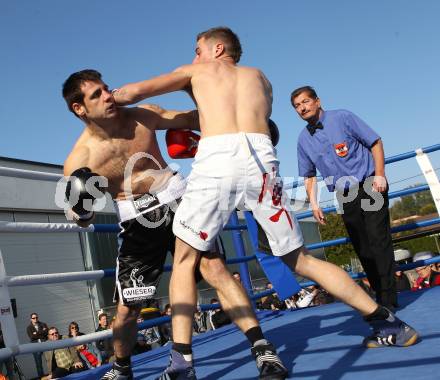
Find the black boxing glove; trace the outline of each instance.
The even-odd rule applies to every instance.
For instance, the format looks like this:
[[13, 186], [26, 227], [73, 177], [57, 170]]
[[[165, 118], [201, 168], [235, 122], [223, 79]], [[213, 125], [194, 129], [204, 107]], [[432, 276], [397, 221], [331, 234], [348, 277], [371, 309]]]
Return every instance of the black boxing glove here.
[[278, 144], [280, 136], [278, 128], [275, 122], [271, 119], [269, 119], [268, 123], [270, 135], [271, 136], [272, 144], [274, 147]]
[[102, 178], [97, 174], [92, 172], [90, 168], [84, 167], [73, 171], [67, 183], [65, 195], [67, 201], [74, 212], [78, 215], [80, 220], [85, 221], [89, 220], [94, 216], [93, 204], [96, 199], [104, 196], [105, 191], [105, 187], [100, 184]]

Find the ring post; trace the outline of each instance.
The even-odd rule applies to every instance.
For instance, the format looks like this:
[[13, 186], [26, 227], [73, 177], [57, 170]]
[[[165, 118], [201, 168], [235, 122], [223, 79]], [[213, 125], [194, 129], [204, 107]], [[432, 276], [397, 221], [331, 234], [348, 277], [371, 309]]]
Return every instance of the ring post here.
[[[249, 272], [248, 267], [246, 262], [244, 262], [239, 264], [241, 280], [244, 287], [249, 295], [249, 296], [253, 296], [252, 286]], [[232, 233], [234, 246], [236, 253], [236, 257], [245, 257], [246, 255], [245, 249], [244, 247], [242, 235], [240, 230], [233, 230]], [[236, 210], [231, 214], [229, 222], [233, 225], [238, 225], [239, 221], [238, 216]]]
[[7, 279], [4, 262], [2, 254], [0, 249], [0, 320], [3, 334], [4, 338], [5, 347], [11, 349], [13, 355], [16, 350], [17, 350], [19, 345], [19, 341], [15, 323], [14, 319], [12, 306], [10, 300], [10, 295], [8, 287]]

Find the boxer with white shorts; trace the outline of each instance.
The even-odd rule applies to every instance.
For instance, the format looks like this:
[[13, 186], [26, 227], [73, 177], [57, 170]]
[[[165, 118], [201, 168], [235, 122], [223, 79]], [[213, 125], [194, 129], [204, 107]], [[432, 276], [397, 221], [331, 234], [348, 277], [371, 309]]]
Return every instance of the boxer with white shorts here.
[[274, 256], [282, 256], [302, 246], [303, 242], [302, 234], [293, 212], [284, 207], [288, 201], [282, 191], [282, 184], [278, 169], [279, 163], [270, 138], [265, 134], [239, 132], [235, 134], [225, 134], [201, 139], [185, 192], [174, 219], [173, 230], [175, 235], [200, 251], [208, 251], [218, 234], [228, 222], [231, 212], [236, 209], [252, 210], [254, 217], [265, 231]]

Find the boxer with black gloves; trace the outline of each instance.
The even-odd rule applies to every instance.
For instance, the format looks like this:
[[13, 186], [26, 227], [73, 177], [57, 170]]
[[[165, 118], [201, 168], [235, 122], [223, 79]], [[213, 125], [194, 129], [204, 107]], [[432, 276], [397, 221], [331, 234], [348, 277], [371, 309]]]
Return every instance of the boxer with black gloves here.
[[107, 180], [97, 174], [92, 172], [90, 168], [86, 167], [82, 167], [73, 171], [68, 179], [65, 193], [66, 199], [70, 206], [72, 211], [71, 216], [79, 224], [88, 224], [94, 217], [93, 205], [95, 200], [104, 196]]
[[68, 214], [79, 226], [86, 227], [93, 221], [94, 207], [107, 190], [112, 195], [122, 231], [119, 235], [120, 243], [117, 264], [115, 298], [118, 302], [116, 319], [113, 329], [116, 361], [113, 368], [103, 378], [115, 380], [132, 380], [130, 358], [136, 335], [136, 319], [142, 304], [154, 296], [167, 254], [174, 249], [175, 238], [172, 232], [171, 224], [178, 200], [184, 192], [186, 183], [183, 177], [169, 168], [161, 154], [156, 137], [156, 130], [172, 128], [198, 129], [197, 111], [182, 112], [168, 111], [153, 105], [141, 105], [131, 108], [117, 107], [111, 93], [98, 72], [91, 70], [84, 70], [71, 75], [63, 85], [63, 95], [70, 110], [85, 123], [85, 128], [66, 160], [64, 166], [64, 174], [68, 178], [65, 196], [70, 208]]

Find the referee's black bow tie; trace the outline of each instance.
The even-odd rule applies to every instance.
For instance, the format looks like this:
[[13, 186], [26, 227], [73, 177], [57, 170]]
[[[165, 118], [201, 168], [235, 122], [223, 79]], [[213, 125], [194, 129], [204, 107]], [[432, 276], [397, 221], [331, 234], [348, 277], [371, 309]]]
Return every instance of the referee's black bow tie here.
[[315, 133], [317, 129], [323, 129], [323, 124], [320, 122], [316, 123], [318, 124], [312, 125], [307, 125], [307, 128], [311, 136], [313, 136]]

